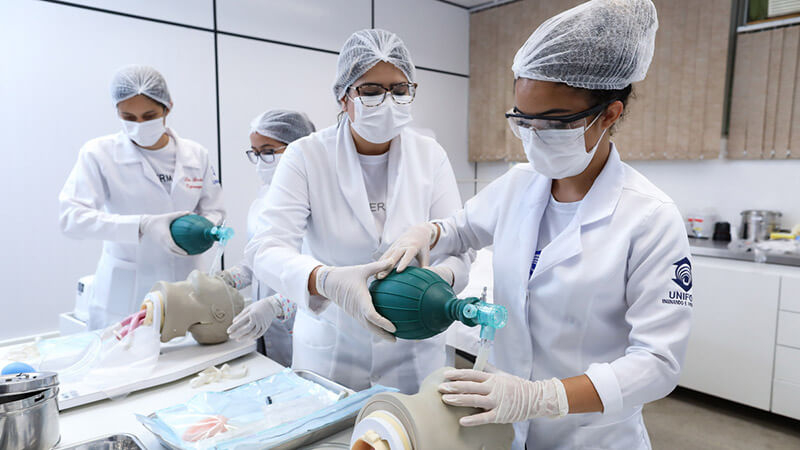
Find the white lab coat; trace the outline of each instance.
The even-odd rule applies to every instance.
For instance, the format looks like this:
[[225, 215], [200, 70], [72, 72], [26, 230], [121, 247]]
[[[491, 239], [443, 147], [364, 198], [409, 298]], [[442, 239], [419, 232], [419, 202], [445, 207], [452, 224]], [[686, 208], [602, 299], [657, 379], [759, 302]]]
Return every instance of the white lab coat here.
[[90, 329], [101, 328], [134, 312], [156, 281], [177, 281], [185, 279], [192, 270], [198, 268], [206, 270], [209, 260], [198, 255], [185, 257], [173, 255], [147, 237], [139, 238], [139, 225], [141, 214], [160, 214], [185, 210], [197, 213], [216, 223], [221, 222], [225, 216], [220, 185], [206, 149], [193, 141], [181, 138], [168, 127], [167, 132], [175, 142], [177, 151], [171, 194], [164, 188], [150, 165], [138, 149], [123, 132], [94, 139], [86, 143], [80, 151], [77, 161], [59, 195], [60, 211], [59, 223], [64, 234], [75, 239], [103, 239], [103, 250], [96, 270], [93, 297], [90, 301]]
[[494, 244], [494, 302], [508, 307], [509, 317], [506, 328], [497, 331], [493, 359], [498, 368], [525, 379], [565, 378], [585, 374], [591, 379], [603, 403], [605, 413], [577, 414], [560, 419], [543, 418], [515, 424], [514, 448], [543, 449], [646, 449], [651, 447], [641, 414], [642, 404], [667, 396], [677, 384], [690, 330], [691, 306], [679, 303], [691, 295], [691, 287], [677, 283], [676, 264], [690, 255], [682, 218], [673, 202], [639, 173], [621, 161], [613, 146], [608, 162], [580, 206], [572, 222], [543, 251], [530, 281], [529, 272], [537, 242], [540, 222], [550, 196], [551, 181], [535, 172], [529, 164], [517, 165], [466, 203], [464, 210], [443, 222], [444, 232], [434, 251], [456, 254]]
[[[275, 319], [262, 338], [267, 356], [282, 365], [290, 367], [292, 359], [292, 333], [295, 317], [284, 320]], [[252, 203], [248, 211], [247, 224], [248, 240], [257, 234], [260, 226], [259, 217], [266, 205], [266, 195], [271, 185], [265, 184], [260, 188], [256, 198]], [[251, 297], [253, 301], [258, 301], [277, 293], [264, 283], [260, 282], [253, 273], [251, 263], [245, 258], [241, 265], [251, 272]]]
[[[338, 124], [291, 143], [279, 164], [267, 196], [267, 206], [260, 216], [266, 229], [248, 243], [247, 252], [253, 260], [256, 276], [301, 306], [294, 325], [293, 368], [312, 370], [354, 389], [364, 389], [375, 383], [395, 387], [405, 392], [416, 392], [422, 378], [445, 363], [445, 334], [423, 341], [399, 340], [395, 343], [383, 342], [333, 303], [308, 296], [307, 283], [311, 271], [318, 265], [341, 266], [363, 264], [377, 260], [395, 239], [413, 224], [453, 214], [462, 206], [454, 175], [445, 152], [435, 140], [407, 128], [393, 141], [389, 152], [387, 214], [383, 234], [379, 236], [369, 206], [361, 168], [347, 119]], [[457, 291], [464, 287], [468, 277], [469, 257], [442, 257], [432, 263], [446, 265], [454, 271]], [[327, 307], [319, 316], [310, 310], [321, 301]], [[304, 237], [312, 255], [300, 254], [301, 242]]]

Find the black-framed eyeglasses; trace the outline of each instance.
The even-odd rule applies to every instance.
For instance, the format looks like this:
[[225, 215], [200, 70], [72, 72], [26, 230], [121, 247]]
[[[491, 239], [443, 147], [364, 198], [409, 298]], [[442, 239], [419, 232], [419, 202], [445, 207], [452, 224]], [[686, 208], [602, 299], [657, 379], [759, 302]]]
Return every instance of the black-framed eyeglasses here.
[[[388, 89], [382, 85], [377, 83], [365, 83], [358, 86], [348, 88], [348, 91], [355, 90], [360, 101], [367, 107], [375, 107], [381, 105], [385, 100], [388, 92], [393, 100], [396, 104], [408, 104], [414, 101], [417, 85], [417, 83], [393, 83]], [[353, 100], [356, 98], [349, 97]]]
[[275, 161], [275, 155], [281, 152], [286, 149], [286, 145], [282, 146], [265, 148], [261, 148], [257, 150], [251, 149], [246, 150], [245, 153], [249, 161], [254, 164], [257, 164], [259, 159], [265, 163], [270, 164]]

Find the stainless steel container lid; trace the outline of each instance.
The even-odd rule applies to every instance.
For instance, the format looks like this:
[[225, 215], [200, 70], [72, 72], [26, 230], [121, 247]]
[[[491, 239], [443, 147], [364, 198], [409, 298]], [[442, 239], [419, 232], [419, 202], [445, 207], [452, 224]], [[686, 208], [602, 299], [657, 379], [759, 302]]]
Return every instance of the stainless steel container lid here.
[[765, 216], [769, 215], [778, 216], [778, 217], [782, 216], [782, 213], [778, 211], [762, 210], [743, 210], [745, 211], [741, 211], [740, 215], [752, 215]]
[[25, 373], [0, 376], [0, 397], [7, 396], [14, 396], [27, 393], [37, 392], [58, 386], [59, 383], [57, 373], [53, 372], [39, 372], [35, 373]]

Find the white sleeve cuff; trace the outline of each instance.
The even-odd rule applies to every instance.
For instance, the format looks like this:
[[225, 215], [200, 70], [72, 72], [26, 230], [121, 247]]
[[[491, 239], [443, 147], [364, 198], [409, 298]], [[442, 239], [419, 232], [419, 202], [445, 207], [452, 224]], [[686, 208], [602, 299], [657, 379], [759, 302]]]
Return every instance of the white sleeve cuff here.
[[308, 307], [310, 295], [308, 291], [308, 278], [315, 267], [323, 265], [312, 256], [300, 254], [291, 259], [283, 268], [281, 279], [282, 283], [286, 288], [285, 296], [297, 302], [301, 302]]
[[620, 386], [616, 376], [610, 364], [606, 363], [596, 363], [591, 365], [585, 373], [593, 384], [603, 404], [604, 409], [603, 414], [612, 414], [623, 410], [623, 400]]

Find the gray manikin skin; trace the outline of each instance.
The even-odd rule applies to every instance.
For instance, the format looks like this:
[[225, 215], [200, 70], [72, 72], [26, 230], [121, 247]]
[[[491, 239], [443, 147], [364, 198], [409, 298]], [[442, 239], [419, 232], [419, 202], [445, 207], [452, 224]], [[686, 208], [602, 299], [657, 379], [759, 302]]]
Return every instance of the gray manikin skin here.
[[381, 393], [371, 397], [359, 413], [356, 424], [372, 412], [383, 410], [389, 412], [397, 417], [405, 428], [414, 450], [436, 450], [448, 448], [469, 449], [510, 449], [514, 436], [513, 426], [509, 424], [491, 424], [474, 427], [463, 427], [457, 422], [461, 417], [482, 412], [481, 409], [449, 406], [442, 402], [438, 387], [444, 380], [443, 374], [452, 368], [442, 367], [424, 379], [418, 393], [410, 396], [398, 393]]
[[185, 281], [171, 283], [158, 282], [151, 291], [160, 291], [163, 301], [163, 322], [161, 330], [161, 342], [167, 342], [176, 337], [182, 337], [189, 331], [197, 342], [203, 344], [217, 344], [228, 340], [227, 328], [232, 324], [232, 319], [244, 309], [244, 299], [237, 290], [227, 285], [222, 279], [194, 270]]

